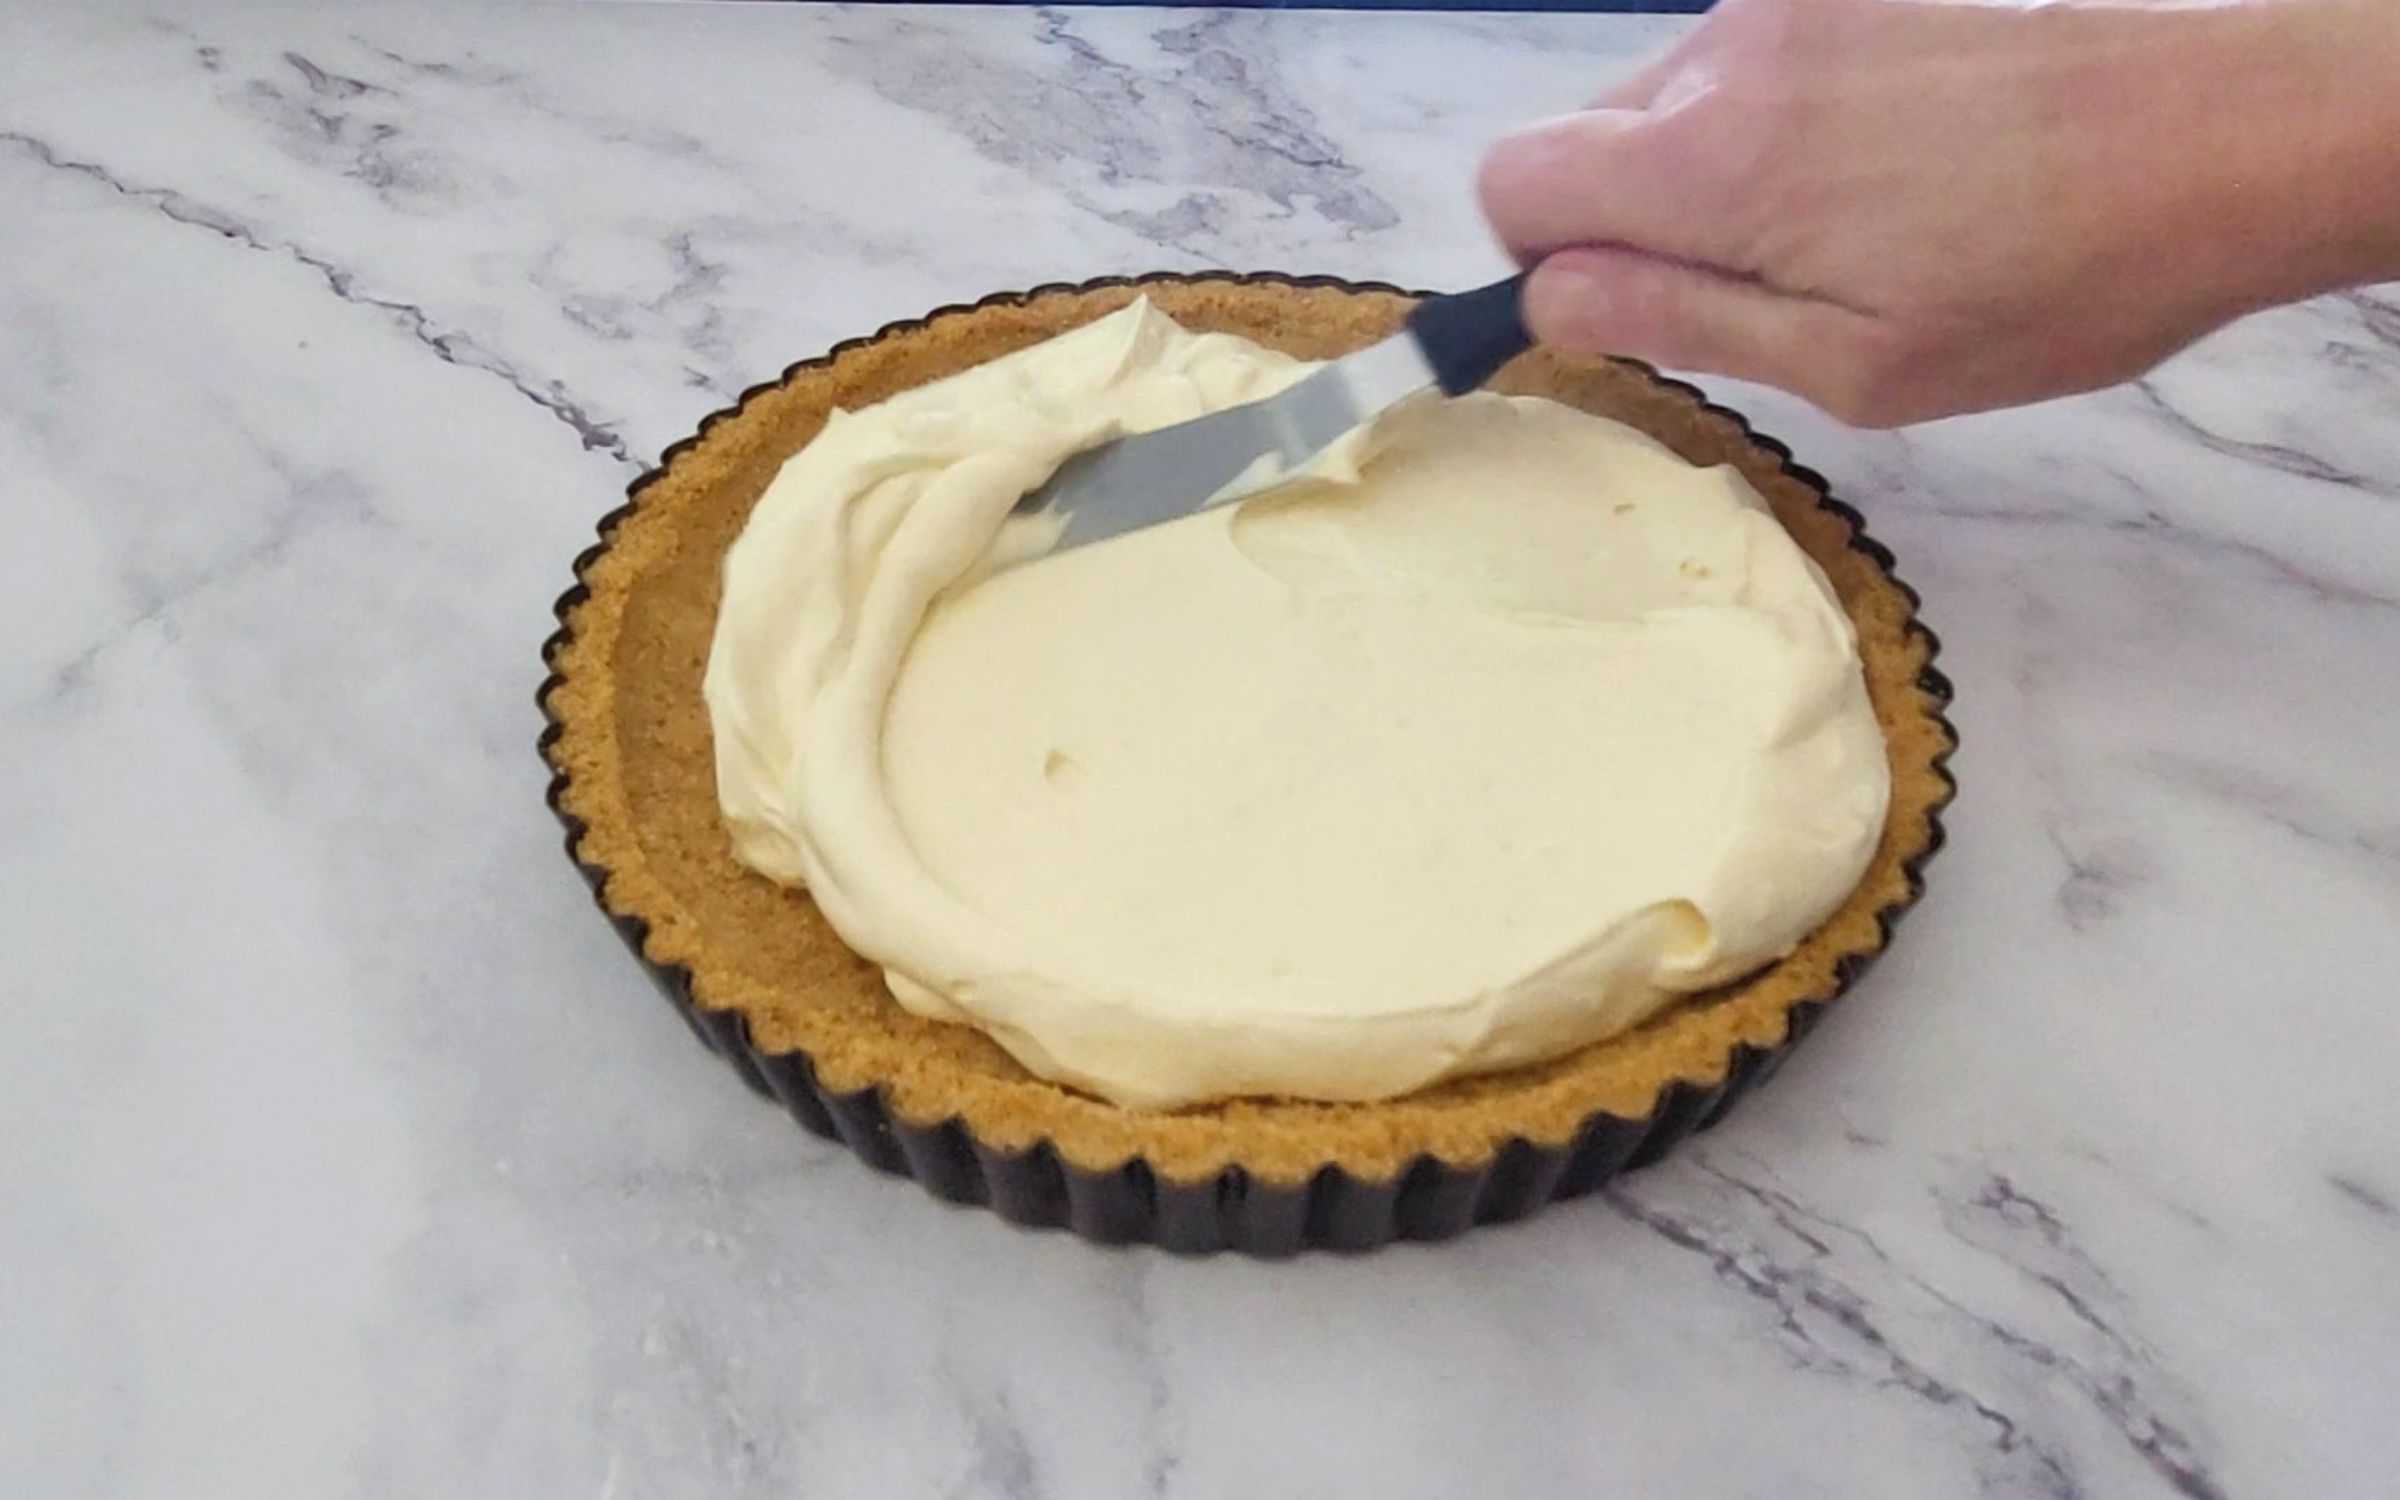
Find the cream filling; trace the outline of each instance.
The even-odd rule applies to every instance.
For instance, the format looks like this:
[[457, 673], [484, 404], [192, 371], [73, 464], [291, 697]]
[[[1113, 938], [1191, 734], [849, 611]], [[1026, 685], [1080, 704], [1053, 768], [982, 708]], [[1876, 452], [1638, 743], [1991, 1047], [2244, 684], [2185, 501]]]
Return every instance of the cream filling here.
[[806, 886], [843, 940], [880, 965], [903, 1006], [981, 1027], [1033, 1072], [1141, 1108], [1259, 1093], [1359, 1101], [1549, 1057], [1634, 1026], [1680, 994], [1726, 982], [1785, 953], [1837, 906], [1861, 876], [1885, 820], [1889, 774], [1850, 628], [1825, 579], [1731, 469], [1697, 470], [1636, 430], [1547, 401], [1486, 395], [1408, 403], [1310, 472], [1186, 519], [1011, 569], [990, 566], [1047, 544], [1009, 510], [1074, 450], [1278, 390], [1310, 367], [1227, 335], [1192, 335], [1140, 302], [1071, 334], [831, 422], [779, 472], [730, 551], [706, 683], [721, 804], [740, 859], [775, 880]]

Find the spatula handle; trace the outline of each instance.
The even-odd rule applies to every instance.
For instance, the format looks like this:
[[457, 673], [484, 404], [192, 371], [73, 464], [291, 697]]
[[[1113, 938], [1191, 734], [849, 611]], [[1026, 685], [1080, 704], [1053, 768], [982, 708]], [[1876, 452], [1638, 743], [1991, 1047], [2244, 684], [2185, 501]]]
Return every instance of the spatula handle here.
[[1526, 274], [1519, 274], [1473, 291], [1425, 299], [1409, 315], [1408, 324], [1436, 375], [1444, 394], [1455, 396], [1477, 388], [1533, 342], [1521, 316], [1521, 296]]

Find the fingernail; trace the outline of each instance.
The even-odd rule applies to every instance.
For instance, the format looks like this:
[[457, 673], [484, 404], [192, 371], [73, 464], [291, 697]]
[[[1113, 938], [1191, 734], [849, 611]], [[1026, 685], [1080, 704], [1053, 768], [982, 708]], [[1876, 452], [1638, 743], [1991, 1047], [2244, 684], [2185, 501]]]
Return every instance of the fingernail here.
[[1529, 324], [1536, 332], [1564, 327], [1569, 321], [1580, 322], [1588, 320], [1591, 310], [1608, 296], [1605, 280], [1593, 269], [1572, 258], [1554, 258], [1537, 267], [1524, 292], [1524, 311]]

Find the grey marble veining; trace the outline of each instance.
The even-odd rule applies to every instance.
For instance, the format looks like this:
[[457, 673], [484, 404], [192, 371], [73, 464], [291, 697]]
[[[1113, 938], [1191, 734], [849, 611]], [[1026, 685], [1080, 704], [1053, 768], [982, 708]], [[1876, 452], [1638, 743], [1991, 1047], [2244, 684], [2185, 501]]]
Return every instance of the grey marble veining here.
[[646, 6], [0, 4], [0, 754], [0, 924], [14, 1037], [0, 1058], [0, 1486], [5, 1495], [1542, 1495], [2259, 1497], [2388, 1494], [2400, 1462], [2400, 1102], [2400, 700], [2400, 292], [2366, 290], [2249, 320], [2125, 390], [1895, 434], [1848, 433], [1778, 393], [1714, 385], [1831, 478], [1900, 554], [1946, 639], [1966, 742], [1952, 848], [1894, 955], [1729, 1125], [1609, 1195], [1447, 1246], [1272, 1266], [1098, 1251], [931, 1204], [759, 1106], [657, 1006], [559, 856], [531, 749], [536, 650], [571, 557], [629, 478], [744, 385], [883, 321], [1011, 285], [1149, 268], [1282, 266], [1447, 286], [1498, 270], [1466, 189], [1481, 144], [1516, 120], [1575, 105], [1682, 22], [1607, 18]]

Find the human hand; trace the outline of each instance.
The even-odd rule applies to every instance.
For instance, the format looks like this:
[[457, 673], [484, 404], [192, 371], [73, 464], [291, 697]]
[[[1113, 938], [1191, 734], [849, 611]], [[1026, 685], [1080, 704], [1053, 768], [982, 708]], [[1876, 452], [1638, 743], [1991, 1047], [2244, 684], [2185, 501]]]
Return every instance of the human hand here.
[[1524, 295], [1527, 324], [1543, 342], [1754, 379], [1789, 389], [1857, 425], [1886, 426], [2092, 389], [2134, 376], [2216, 326], [2263, 306], [2400, 272], [2400, 27], [2385, 0], [2226, 0], [2222, 3], [1946, 3], [1942, 0], [1727, 0], [1676, 47], [1588, 109], [1504, 139], [1488, 154], [1479, 186], [1485, 211], [1508, 248], [1534, 270]]

